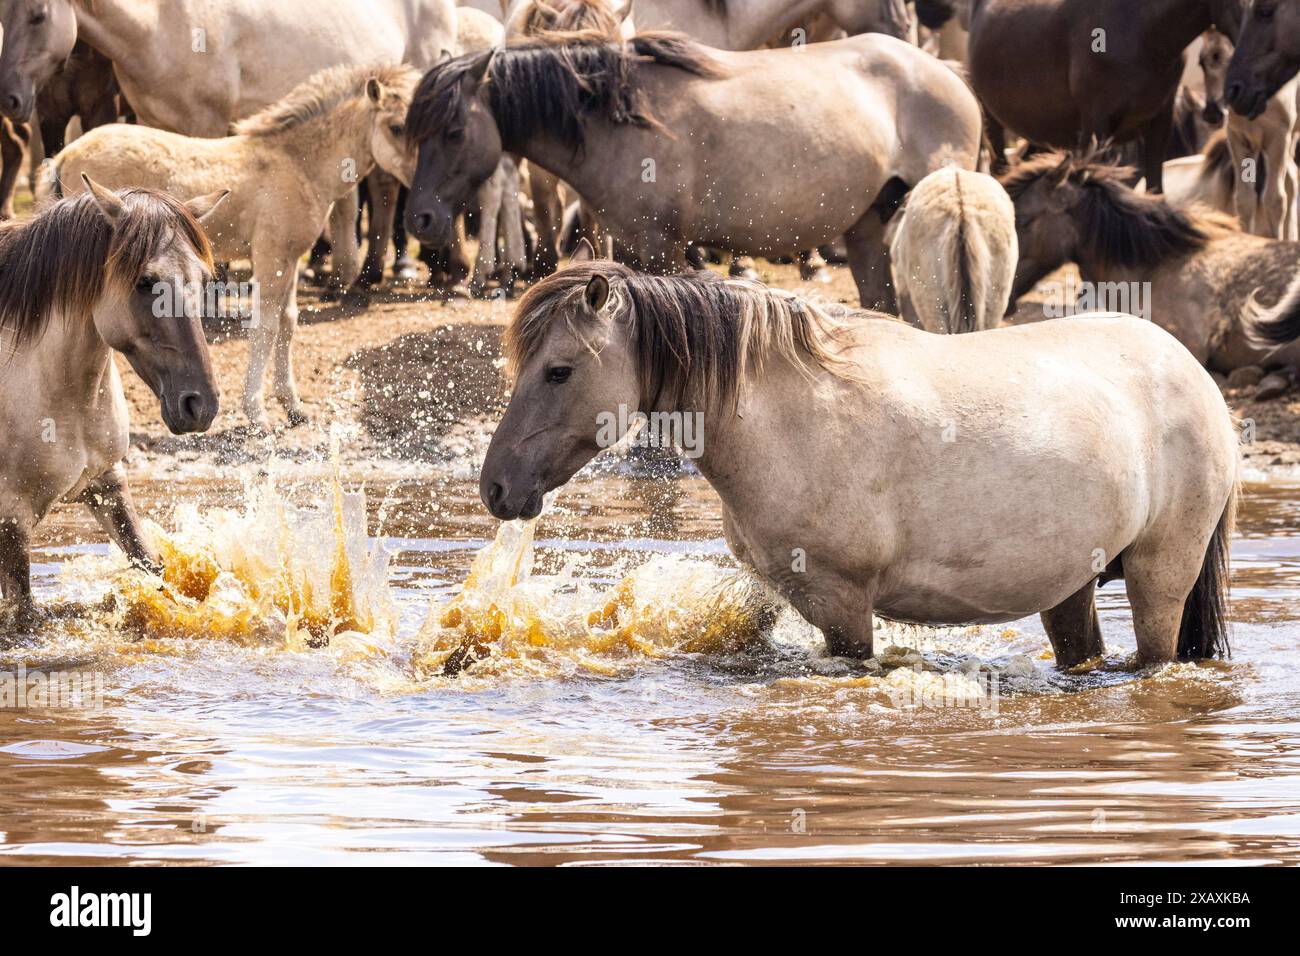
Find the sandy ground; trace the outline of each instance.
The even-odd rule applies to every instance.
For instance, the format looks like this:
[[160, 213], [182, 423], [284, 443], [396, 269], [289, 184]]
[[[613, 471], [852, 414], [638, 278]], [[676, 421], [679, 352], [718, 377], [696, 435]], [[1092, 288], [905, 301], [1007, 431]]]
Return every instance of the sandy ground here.
[[[507, 397], [499, 360], [500, 335], [514, 308], [513, 300], [472, 300], [460, 295], [442, 301], [421, 288], [380, 288], [368, 309], [322, 301], [316, 290], [304, 287], [300, 294], [301, 321], [294, 347], [298, 387], [312, 420], [307, 425], [287, 429], [283, 413], [267, 393], [274, 434], [252, 434], [239, 405], [248, 350], [243, 330], [235, 323], [210, 328], [208, 337], [222, 395], [222, 413], [208, 435], [180, 438], [170, 435], [160, 421], [156, 399], [120, 359], [131, 411], [133, 448], [127, 464], [133, 473], [185, 475], [230, 465], [263, 461], [273, 453], [282, 458], [321, 459], [328, 453], [331, 432], [341, 437], [341, 456], [349, 466], [392, 470], [425, 461], [460, 462], [470, 469]], [[1256, 471], [1300, 471], [1300, 390], [1293, 388], [1281, 398], [1257, 404], [1249, 399], [1254, 389], [1224, 391], [1236, 415], [1254, 422], [1253, 440], [1242, 445], [1249, 465]], [[796, 267], [759, 261], [758, 268], [764, 282], [834, 301], [857, 302], [852, 280], [846, 267], [831, 266], [829, 282], [801, 282]], [[1034, 321], [1043, 317], [1042, 300], [1023, 300], [1014, 322]]]

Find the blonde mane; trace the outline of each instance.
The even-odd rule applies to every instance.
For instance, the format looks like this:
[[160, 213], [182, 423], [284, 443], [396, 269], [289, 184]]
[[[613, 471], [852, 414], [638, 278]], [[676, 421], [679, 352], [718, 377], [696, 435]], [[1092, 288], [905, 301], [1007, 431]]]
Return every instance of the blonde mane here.
[[582, 324], [594, 325], [597, 320], [583, 305], [582, 294], [591, 278], [598, 274], [610, 279], [610, 308], [626, 314], [645, 407], [680, 406], [689, 397], [709, 406], [736, 406], [740, 385], [751, 369], [758, 375], [771, 359], [784, 360], [810, 377], [820, 370], [847, 381], [862, 381], [856, 366], [837, 349], [849, 320], [869, 313], [835, 304], [815, 304], [786, 291], [770, 289], [758, 282], [726, 278], [708, 271], [672, 276], [647, 275], [608, 261], [581, 263], [553, 275], [529, 289], [503, 339], [509, 367], [514, 375], [539, 349], [555, 323], [564, 322], [580, 340], [590, 338]]
[[248, 136], [267, 136], [290, 131], [327, 114], [345, 101], [366, 96], [366, 83], [373, 77], [387, 88], [412, 89], [419, 75], [411, 67], [387, 64], [358, 66], [348, 65], [328, 68], [313, 75], [280, 100], [247, 118], [232, 124], [232, 134]]

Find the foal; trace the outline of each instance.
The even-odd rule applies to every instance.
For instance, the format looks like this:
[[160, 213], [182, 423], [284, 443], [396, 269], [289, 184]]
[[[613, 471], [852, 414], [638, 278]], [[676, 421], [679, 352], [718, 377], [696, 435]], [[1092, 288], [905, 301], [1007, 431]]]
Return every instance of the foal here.
[[[39, 192], [60, 195], [65, 184], [75, 193], [77, 175], [85, 171], [111, 186], [141, 185], [181, 194], [205, 192], [227, 183], [233, 194], [209, 229], [218, 261], [250, 259], [260, 301], [250, 338], [250, 357], [242, 405], [252, 427], [269, 428], [262, 392], [266, 368], [274, 350], [274, 390], [292, 425], [306, 421], [293, 376], [291, 347], [298, 316], [296, 297], [298, 262], [324, 229], [332, 204], [348, 195], [375, 163], [400, 178], [411, 166], [404, 137], [404, 117], [418, 73], [408, 67], [339, 67], [316, 74], [277, 104], [235, 125], [233, 135], [218, 139], [189, 137], [143, 126], [116, 124], [100, 127], [70, 144], [51, 163]], [[360, 269], [354, 257], [339, 263], [336, 244], [336, 265], [349, 287]]]
[[[119, 351], [158, 397], [163, 419], [174, 434], [206, 431], [218, 411], [218, 398], [201, 324], [201, 290], [213, 272], [211, 249], [199, 221], [208, 217], [225, 193], [206, 196], [183, 204], [163, 194], [136, 189], [116, 194], [87, 179], [89, 192], [58, 202], [29, 221], [0, 228], [0, 445], [5, 451], [0, 463], [0, 592], [23, 613], [31, 611], [29, 548], [31, 531], [57, 500], [85, 502], [112, 540], [138, 565], [156, 566], [144, 540], [120, 463], [129, 446], [127, 408], [112, 350]], [[177, 307], [160, 297], [179, 289], [186, 293]]]

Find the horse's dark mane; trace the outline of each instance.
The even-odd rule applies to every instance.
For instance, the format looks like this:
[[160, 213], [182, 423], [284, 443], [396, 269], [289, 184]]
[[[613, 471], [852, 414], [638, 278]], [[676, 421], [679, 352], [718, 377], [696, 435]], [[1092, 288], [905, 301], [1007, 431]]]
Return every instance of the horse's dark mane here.
[[582, 295], [590, 279], [599, 273], [610, 281], [610, 299], [616, 309], [625, 309], [645, 409], [682, 406], [689, 399], [714, 407], [734, 406], [748, 365], [761, 368], [764, 361], [782, 357], [808, 373], [820, 368], [848, 381], [859, 378], [853, 367], [831, 345], [853, 317], [871, 315], [842, 305], [813, 303], [749, 280], [729, 279], [707, 270], [672, 276], [648, 275], [606, 260], [576, 264], [543, 280], [527, 290], [503, 340], [509, 364], [515, 375], [538, 350], [555, 323], [564, 322], [583, 340], [589, 337], [581, 326], [598, 321], [585, 306]]
[[1054, 189], [1068, 183], [1081, 189], [1082, 198], [1073, 210], [1084, 251], [1103, 264], [1123, 268], [1153, 268], [1172, 258], [1201, 250], [1210, 239], [1210, 232], [1226, 228], [1227, 220], [1169, 204], [1163, 197], [1138, 193], [1130, 185], [1137, 176], [1132, 169], [1096, 158], [1096, 153], [1081, 155], [1044, 153], [1020, 163], [1000, 180], [1014, 201], [1039, 181]]
[[462, 81], [490, 55], [487, 80], [491, 108], [505, 144], [517, 144], [540, 130], [556, 136], [578, 154], [585, 147], [583, 117], [600, 114], [614, 123], [651, 127], [658, 125], [636, 76], [640, 64], [651, 63], [680, 69], [702, 77], [722, 76], [721, 67], [710, 57], [705, 48], [682, 35], [673, 33], [642, 33], [623, 46], [596, 32], [554, 34], [501, 48], [490, 54], [468, 54], [435, 66], [421, 79], [408, 114], [407, 135], [418, 141], [464, 123], [465, 98], [462, 94]]
[[107, 288], [130, 288], [159, 249], [179, 229], [203, 261], [211, 268], [211, 249], [202, 228], [183, 204], [167, 195], [144, 189], [131, 189], [119, 193], [125, 209], [116, 226], [110, 226], [89, 191], [54, 203], [30, 220], [0, 226], [0, 331], [12, 332], [15, 350], [38, 340], [56, 311], [70, 317], [88, 315]]

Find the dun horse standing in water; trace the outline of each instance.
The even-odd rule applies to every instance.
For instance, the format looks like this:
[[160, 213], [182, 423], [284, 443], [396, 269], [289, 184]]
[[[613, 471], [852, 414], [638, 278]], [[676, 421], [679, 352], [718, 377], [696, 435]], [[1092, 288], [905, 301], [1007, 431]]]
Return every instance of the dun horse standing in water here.
[[963, 82], [937, 60], [898, 40], [873, 34], [802, 49], [731, 53], [707, 49], [678, 34], [642, 34], [625, 45], [587, 37], [535, 42], [475, 57], [461, 57], [433, 68], [420, 83], [408, 119], [408, 132], [421, 146], [406, 219], [413, 234], [434, 245], [449, 239], [457, 215], [506, 150], [543, 166], [576, 188], [632, 259], [655, 271], [684, 270], [692, 242], [752, 255], [781, 256], [845, 237], [861, 302], [893, 307], [884, 225], [907, 190], [931, 171], [952, 164], [974, 169], [980, 144], [980, 107]]
[[722, 499], [725, 536], [734, 554], [774, 585], [825, 637], [834, 654], [871, 655], [873, 615], [930, 625], [998, 624], [1040, 612], [1059, 664], [1066, 667], [1104, 652], [1093, 592], [1098, 579], [1123, 575], [1132, 607], [1139, 659], [1145, 663], [1206, 657], [1226, 650], [1225, 598], [1238, 454], [1235, 429], [1216, 384], [1176, 340], [1150, 323], [1126, 316], [1102, 315], [952, 336], [935, 336], [881, 316], [811, 305], [784, 293], [706, 273], [661, 278], [603, 261], [580, 263], [528, 290], [505, 337], [515, 390], [484, 461], [480, 489], [485, 506], [502, 521], [538, 515], [544, 494], [564, 484], [600, 450], [600, 422], [623, 411], [700, 413], [706, 422], [699, 468]]
[[1256, 300], [1271, 305], [1280, 301], [1300, 261], [1300, 244], [1267, 239], [1241, 232], [1232, 219], [1200, 209], [1182, 209], [1157, 196], [1142, 195], [1127, 186], [1133, 171], [1091, 158], [1047, 153], [1018, 166], [1003, 181], [1015, 204], [1020, 256], [1013, 295], [1017, 299], [1062, 265], [1074, 261], [1097, 300], [1091, 305], [1138, 313], [1166, 327], [1202, 364], [1225, 373], [1243, 365], [1267, 363], [1270, 354], [1251, 339], [1248, 322]]
[[[206, 431], [218, 411], [218, 398], [202, 328], [202, 291], [212, 272], [211, 249], [198, 221], [208, 216], [225, 193], [181, 203], [162, 194], [133, 189], [117, 195], [87, 180], [89, 192], [56, 204], [29, 221], [0, 228], [0, 446], [5, 449], [0, 475], [0, 591], [23, 612], [31, 610], [29, 534], [56, 500], [85, 502], [111, 538], [138, 565], [153, 566], [120, 464], [129, 442], [126, 400], [111, 351], [119, 351], [158, 397], [164, 422], [175, 433]], [[183, 290], [168, 309], [159, 293]]]
[[[296, 294], [298, 263], [325, 225], [331, 206], [354, 188], [375, 164], [396, 175], [409, 175], [411, 163], [402, 126], [417, 74], [407, 67], [339, 67], [315, 75], [278, 104], [236, 125], [234, 136], [217, 139], [189, 137], [141, 126], [114, 124], [101, 127], [73, 142], [51, 162], [40, 194], [76, 191], [79, 174], [85, 172], [111, 186], [141, 185], [181, 194], [212, 190], [218, 183], [229, 186], [234, 194], [208, 228], [219, 260], [251, 259], [260, 302], [259, 314], [250, 332], [250, 355], [243, 405], [250, 424], [263, 430], [269, 427], [263, 399], [264, 374], [274, 352], [274, 390], [292, 425], [305, 421], [294, 378], [291, 347], [298, 316]], [[355, 260], [341, 265], [354, 276], [359, 267]]]

